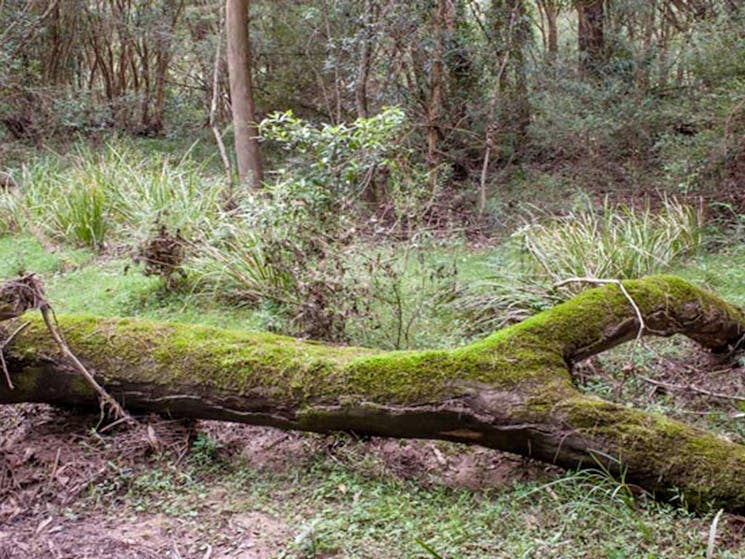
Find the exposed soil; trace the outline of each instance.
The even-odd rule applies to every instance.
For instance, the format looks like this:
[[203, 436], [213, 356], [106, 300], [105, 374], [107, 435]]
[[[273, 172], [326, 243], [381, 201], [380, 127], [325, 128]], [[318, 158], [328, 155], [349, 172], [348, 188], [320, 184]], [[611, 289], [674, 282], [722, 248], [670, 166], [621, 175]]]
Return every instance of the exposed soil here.
[[324, 436], [280, 431], [275, 429], [214, 422], [186, 422], [149, 418], [139, 427], [119, 432], [100, 434], [95, 430], [99, 417], [38, 405], [0, 406], [0, 559], [55, 558], [145, 558], [218, 558], [263, 559], [277, 556], [292, 543], [298, 528], [260, 509], [254, 510], [216, 475], [208, 494], [180, 496], [190, 502], [189, 514], [177, 515], [139, 511], [122, 496], [100, 504], [95, 497], [97, 487], [115, 493], [122, 479], [166, 463], [177, 469], [183, 463], [197, 432], [205, 433], [216, 442], [222, 460], [240, 459], [247, 467], [278, 473], [301, 464], [320, 451], [341, 462], [352, 464], [362, 455], [371, 455], [381, 471], [373, 473], [414, 480], [424, 485], [443, 485], [478, 489], [510, 485], [518, 480], [550, 479], [557, 471], [526, 459], [478, 448], [467, 448], [443, 442], [377, 439], [360, 440], [346, 435]]

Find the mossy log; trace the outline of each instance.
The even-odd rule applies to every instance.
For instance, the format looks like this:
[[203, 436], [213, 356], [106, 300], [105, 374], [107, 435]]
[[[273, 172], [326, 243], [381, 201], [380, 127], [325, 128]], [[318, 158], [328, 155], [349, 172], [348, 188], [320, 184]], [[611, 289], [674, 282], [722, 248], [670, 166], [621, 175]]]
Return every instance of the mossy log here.
[[[571, 364], [636, 337], [639, 326], [636, 313], [617, 285], [587, 290], [569, 301], [472, 344], [451, 350], [385, 352], [353, 347], [335, 347], [286, 337], [141, 320], [64, 316], [58, 318], [69, 345], [111, 395], [131, 411], [153, 411], [180, 417], [216, 419], [318, 432], [345, 431], [392, 437], [443, 439], [508, 451], [566, 467], [604, 467], [662, 498], [681, 495], [692, 508], [722, 507], [732, 511], [745, 511], [745, 447], [674, 420], [582, 394], [574, 387]], [[623, 283], [645, 319], [645, 334], [667, 336], [680, 333], [715, 351], [737, 344], [745, 331], [744, 313], [713, 294], [672, 276], [658, 276]], [[98, 406], [96, 393], [64, 363], [41, 321], [33, 321], [5, 350], [15, 391], [0, 385], [0, 403], [43, 402], [60, 405]]]

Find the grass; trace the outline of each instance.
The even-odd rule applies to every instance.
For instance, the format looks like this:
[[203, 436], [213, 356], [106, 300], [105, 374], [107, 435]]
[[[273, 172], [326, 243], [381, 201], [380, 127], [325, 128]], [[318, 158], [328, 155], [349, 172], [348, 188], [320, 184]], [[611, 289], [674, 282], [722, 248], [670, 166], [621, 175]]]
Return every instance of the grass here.
[[584, 277], [626, 279], [639, 277], [666, 270], [681, 258], [695, 253], [702, 246], [702, 217], [699, 211], [670, 198], [664, 198], [662, 207], [653, 212], [649, 207], [639, 209], [629, 206], [612, 207], [607, 200], [603, 207], [572, 211], [565, 215], [529, 224], [516, 234], [532, 260], [534, 271], [542, 274], [552, 283], [571, 277]]
[[[629, 497], [626, 483], [599, 472], [569, 473], [550, 483], [518, 483], [498, 489], [479, 491], [448, 487], [427, 479], [425, 471], [413, 480], [395, 476], [361, 443], [349, 443], [344, 458], [323, 449], [307, 460], [275, 471], [252, 468], [234, 454], [227, 462], [213, 441], [201, 435], [184, 464], [155, 462], [140, 470], [114, 469], [79, 505], [83, 511], [90, 504], [123, 508], [130, 514], [159, 513], [180, 518], [264, 509], [292, 527], [281, 557], [554, 558], [704, 558], [709, 517], [694, 517], [677, 508]], [[276, 308], [266, 304], [242, 306], [222, 296], [227, 285], [252, 291], [259, 299], [276, 278], [252, 248], [260, 244], [260, 234], [231, 231], [218, 208], [220, 189], [213, 172], [190, 158], [163, 154], [148, 159], [141, 147], [115, 143], [100, 154], [83, 150], [66, 159], [48, 156], [26, 169], [23, 213], [13, 201], [0, 203], [0, 279], [28, 272], [40, 273], [56, 311], [114, 316], [136, 316], [259, 331], [281, 322]], [[666, 213], [605, 209], [535, 224], [522, 233], [527, 253], [521, 253], [514, 242], [476, 252], [460, 241], [413, 246], [361, 244], [349, 247], [345, 262], [358, 282], [367, 284], [376, 324], [361, 319], [348, 322], [353, 343], [389, 348], [454, 346], [497, 327], [513, 310], [534, 312], [553, 302], [545, 297], [546, 281], [572, 275], [623, 277], [666, 269], [709, 286], [736, 303], [745, 303], [745, 250], [732, 246], [716, 254], [694, 253], [701, 244], [698, 216], [670, 201]], [[127, 255], [158, 219], [188, 235], [232, 242], [231, 261], [214, 255], [203, 278], [209, 289], [190, 278], [178, 292], [165, 291], [161, 278], [144, 276]], [[674, 359], [686, 355], [686, 346], [668, 342], [651, 353], [613, 353], [605, 358], [606, 373], [589, 378], [586, 391], [670, 414], [678, 404], [672, 397], [643, 398], [649, 387], [620, 371], [629, 361], [642, 373], [661, 355]], [[29, 234], [10, 232], [11, 217], [16, 230], [30, 219], [49, 235], [71, 241], [51, 253]], [[745, 436], [723, 408], [714, 408], [695, 421], [736, 437]], [[205, 498], [215, 487], [224, 490], [224, 501], [207, 503]], [[373, 273], [367, 263], [378, 255], [389, 264]], [[539, 270], [546, 275], [541, 283], [528, 284], [527, 277]], [[718, 558], [741, 558], [737, 551], [720, 548]], [[580, 261], [598, 263], [594, 268], [579, 268]], [[455, 268], [453, 276], [437, 271]], [[517, 275], [504, 272], [518, 267]]]
[[[289, 465], [280, 471], [268, 471], [244, 465], [238, 457], [207, 460], [191, 461], [185, 469], [167, 466], [123, 478], [119, 487], [108, 487], [91, 496], [100, 506], [114, 506], [140, 512], [155, 512], [185, 518], [262, 510], [289, 526], [283, 549], [275, 556], [284, 558], [335, 557], [350, 559], [377, 557], [402, 558], [437, 556], [462, 559], [564, 558], [703, 558], [706, 547], [706, 530], [710, 520], [650, 501], [634, 501], [618, 490], [619, 483], [598, 472], [571, 473], [554, 481], [522, 483], [486, 491], [474, 491], [396, 477], [381, 470], [378, 456], [364, 456], [365, 443], [348, 441], [347, 458], [342, 460], [322, 448], [299, 464]], [[720, 545], [718, 558], [737, 559], [738, 552]], [[219, 504], [204, 498], [218, 484], [222, 489]]]
[[133, 239], [143, 239], [156, 224], [162, 224], [190, 238], [219, 217], [219, 199], [224, 188], [223, 179], [210, 175], [205, 164], [200, 164], [190, 157], [190, 151], [178, 158], [166, 154], [146, 153], [134, 143], [121, 140], [113, 140], [99, 152], [82, 143], [65, 155], [45, 154], [26, 167], [20, 177], [20, 200], [3, 200], [0, 204], [0, 217], [4, 223], [13, 223], [22, 229], [28, 229], [31, 223], [51, 237], [69, 243], [100, 250], [107, 244], [131, 244]]
[[13, 277], [21, 273], [33, 272], [39, 274], [44, 283], [48, 298], [58, 313], [81, 313], [105, 316], [138, 316], [159, 320], [193, 323], [249, 330], [265, 330], [267, 317], [260, 311], [226, 305], [218, 306], [205, 297], [186, 293], [175, 294], [165, 291], [159, 277], [144, 277], [139, 268], [126, 258], [101, 257], [86, 249], [62, 248], [53, 253], [48, 252], [38, 241], [29, 236], [7, 237], [0, 237], [0, 255], [9, 255], [0, 260], [0, 279]]

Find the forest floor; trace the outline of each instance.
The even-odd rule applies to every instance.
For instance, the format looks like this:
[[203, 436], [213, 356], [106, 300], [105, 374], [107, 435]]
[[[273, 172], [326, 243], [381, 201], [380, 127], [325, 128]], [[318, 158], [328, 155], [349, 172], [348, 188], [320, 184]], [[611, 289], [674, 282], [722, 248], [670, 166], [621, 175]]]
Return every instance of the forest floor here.
[[[357, 438], [343, 434], [324, 436], [213, 422], [187, 422], [148, 417], [135, 429], [106, 431], [94, 413], [27, 404], [0, 408], [0, 558], [195, 558], [439, 558], [745, 558], [745, 518], [726, 513], [717, 524], [712, 552], [708, 552], [715, 511], [695, 516], [676, 504], [663, 504], [636, 494], [632, 486], [601, 471], [566, 472], [504, 453], [440, 442]], [[703, 391], [731, 394], [745, 393], [745, 370], [738, 360], [725, 361], [700, 352], [688, 342], [674, 339], [643, 347], [633, 356], [625, 349], [584, 365], [577, 373], [586, 390], [713, 428], [730, 438], [742, 441], [745, 427], [741, 408], [734, 402], [708, 397]], [[241, 327], [253, 324], [248, 311], [216, 307], [208, 312], [172, 296], [154, 297], [153, 280], [135, 272], [123, 275], [124, 261], [73, 250], [51, 254], [29, 237], [0, 239], [0, 276], [13, 275], [19, 266], [40, 271], [57, 311], [102, 314], [130, 314]], [[709, 284], [734, 301], [742, 303], [742, 252], [704, 255], [679, 273]], [[641, 382], [639, 374], [674, 388]], [[479, 253], [476, 260], [494, 255]]]
[[[301, 497], [305, 492], [332, 491], [334, 502], [360, 499], [354, 487], [345, 485], [344, 474], [333, 487], [321, 479], [310, 485], [301, 482], [302, 470], [342, 468], [355, 457], [376, 464], [377, 474], [369, 472], [371, 484], [382, 475], [421, 491], [433, 485], [443, 490], [483, 491], [507, 488], [517, 482], [556, 480], [558, 471], [516, 457], [475, 448], [463, 450], [442, 443], [372, 439], [366, 441], [288, 433], [269, 428], [201, 422], [196, 424], [148, 418], [141, 428], [102, 436], [94, 430], [98, 417], [29, 404], [2, 408], [2, 493], [0, 541], [0, 557], [101, 557], [105, 555], [124, 558], [226, 557], [247, 559], [307, 555], [307, 548], [314, 545], [313, 516], [322, 512]], [[295, 494], [290, 503], [271, 503], [275, 491], [277, 497]], [[286, 513], [292, 508], [308, 519], [304, 524]], [[281, 486], [283, 480], [299, 484], [291, 492]], [[345, 556], [328, 549], [315, 556]]]
[[[679, 502], [661, 503], [601, 469], [567, 472], [505, 453], [436, 441], [397, 440], [297, 433], [233, 424], [144, 417], [137, 428], [107, 430], [99, 415], [86, 411], [27, 404], [0, 407], [0, 559], [156, 558], [173, 559], [265, 558], [570, 559], [745, 559], [745, 517], [712, 511], [692, 514]], [[491, 326], [474, 329], [464, 317], [441, 311], [434, 296], [439, 281], [457, 297], [466, 293], [464, 287], [485, 281], [488, 296], [506, 286], [531, 303], [530, 276], [508, 276], [523, 257], [508, 237], [526, 224], [521, 216], [604, 203], [609, 193], [621, 201], [641, 202], [640, 176], [615, 178], [607, 192], [589, 188], [587, 197], [576, 184], [606, 184], [606, 175], [579, 177], [573, 166], [560, 178], [554, 170], [536, 171], [502, 188], [489, 210], [504, 231], [501, 240], [459, 233], [416, 248], [362, 236], [346, 267], [360, 266], [360, 255], [406, 256], [406, 262], [382, 271], [376, 303], [388, 307], [377, 330], [361, 321], [351, 342], [374, 347], [452, 347], [486, 334]], [[123, 229], [105, 251], [50, 245], [27, 233], [0, 234], [0, 280], [31, 272], [39, 274], [55, 312], [140, 317], [250, 330], [276, 328], [271, 307], [246, 307], [208, 292], [166, 290], [160, 277], [146, 277], [132, 259], [134, 232]], [[701, 352], [690, 342], [675, 338], [615, 349], [578, 366], [574, 375], [583, 391], [710, 429], [733, 441], [745, 442], [745, 405], [727, 395], [745, 395], [745, 361], [737, 355], [724, 359]], [[203, 185], [188, 165], [175, 168], [156, 158], [154, 146], [145, 141], [142, 151], [123, 149], [129, 159], [92, 157], [90, 167], [58, 168], [58, 161], [29, 164], [26, 180], [41, 186], [29, 202], [39, 213], [55, 198], [60, 215], [66, 215], [69, 184], [86, 183], [95, 168], [110, 169], [114, 182], [97, 185], [132, 197], [131, 211], [141, 206], [143, 192], [119, 190], [119, 183], [146, 186], [173, 196], [172, 185]], [[703, 249], [668, 271], [710, 288], [737, 305], [745, 305], [745, 255], [741, 225], [725, 234], [717, 231]], [[396, 301], [407, 326], [404, 338], [392, 336]], [[735, 199], [719, 207], [730, 219], [743, 208]], [[145, 173], [151, 157], [157, 164], [156, 180]], [[186, 198], [179, 211], [188, 212], [194, 204]]]

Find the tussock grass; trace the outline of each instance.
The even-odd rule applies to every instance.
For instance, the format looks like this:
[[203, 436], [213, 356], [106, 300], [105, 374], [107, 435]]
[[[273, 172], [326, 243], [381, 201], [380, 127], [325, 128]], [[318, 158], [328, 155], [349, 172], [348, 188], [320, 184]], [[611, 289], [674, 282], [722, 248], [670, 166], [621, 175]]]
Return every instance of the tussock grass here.
[[222, 220], [218, 225], [217, 230], [213, 230], [206, 235], [205, 241], [193, 247], [191, 259], [186, 263], [186, 268], [196, 282], [198, 289], [228, 298], [246, 302], [257, 301], [261, 299], [282, 300], [284, 295], [291, 286], [290, 278], [268, 262], [265, 243], [257, 232], [239, 221]]
[[664, 198], [662, 207], [656, 212], [648, 206], [640, 210], [629, 206], [612, 207], [607, 201], [599, 210], [593, 208], [571, 212], [563, 216], [529, 224], [515, 234], [530, 257], [532, 268], [553, 283], [573, 276], [623, 279], [639, 277], [666, 270], [682, 257], [694, 254], [701, 247], [703, 240], [702, 232], [703, 218], [701, 210], [685, 205], [673, 198]]
[[132, 142], [112, 141], [100, 153], [87, 146], [79, 146], [68, 156], [48, 155], [25, 168], [21, 178], [20, 197], [14, 201], [0, 201], [0, 213], [6, 223], [14, 223], [19, 229], [28, 229], [30, 221], [51, 237], [68, 243], [100, 249], [107, 243], [127, 244], [133, 239], [143, 239], [156, 222], [180, 231], [188, 237], [219, 217], [219, 200], [224, 185], [204, 172], [204, 168], [189, 158], [189, 153], [177, 160], [165, 155], [143, 153]]
[[564, 300], [586, 286], [575, 284], [554, 290], [553, 284], [571, 277], [630, 279], [665, 271], [697, 253], [703, 244], [703, 217], [700, 209], [688, 206], [672, 198], [665, 198], [661, 208], [654, 212], [648, 205], [641, 209], [625, 206], [613, 206], [607, 202], [601, 207], [573, 211], [562, 216], [536, 220], [527, 224], [512, 236], [518, 247], [507, 245], [487, 276], [470, 283], [453, 304], [454, 309], [468, 321], [472, 332], [487, 332], [524, 319]]

